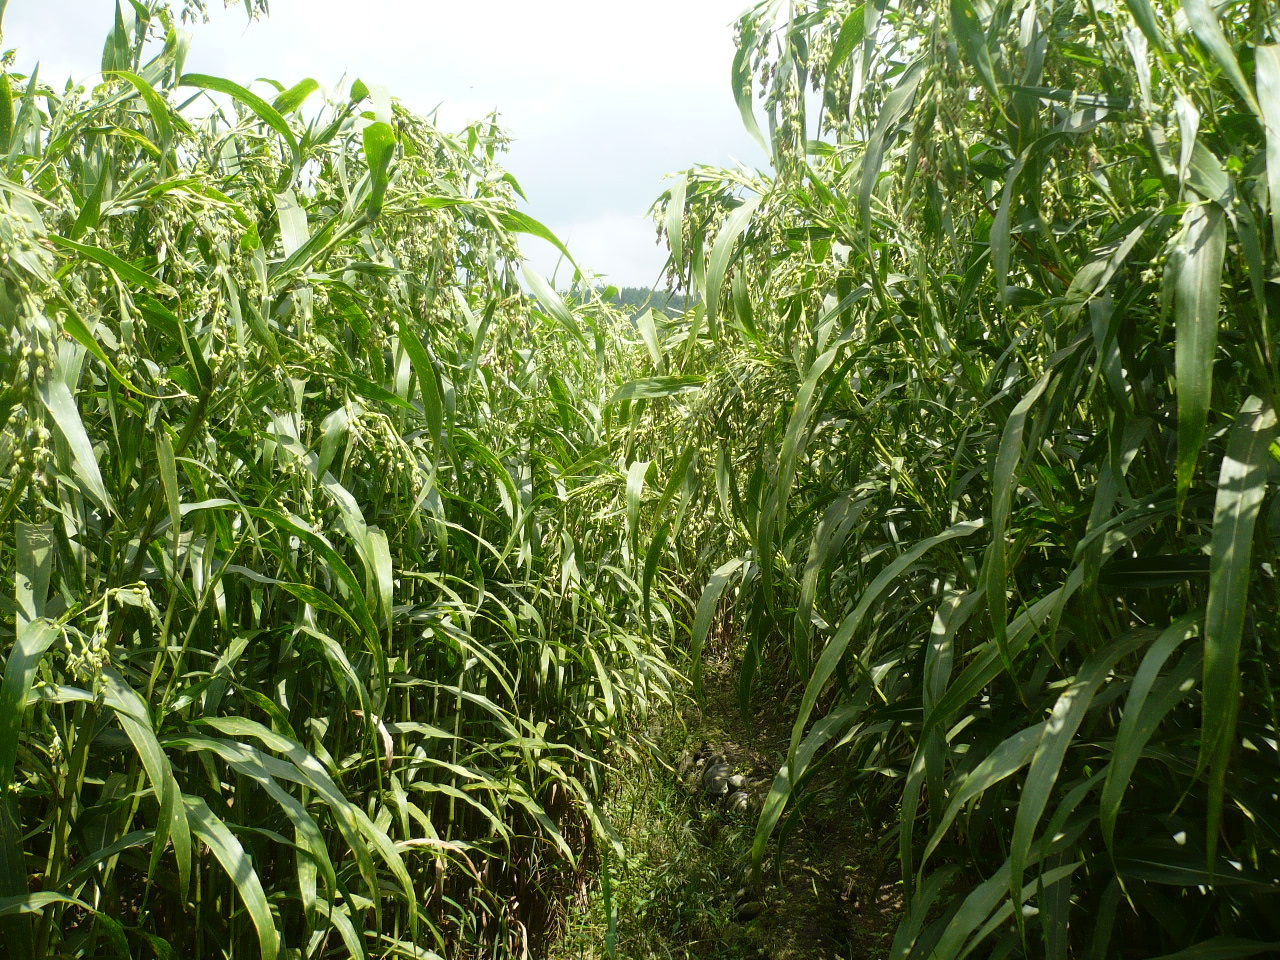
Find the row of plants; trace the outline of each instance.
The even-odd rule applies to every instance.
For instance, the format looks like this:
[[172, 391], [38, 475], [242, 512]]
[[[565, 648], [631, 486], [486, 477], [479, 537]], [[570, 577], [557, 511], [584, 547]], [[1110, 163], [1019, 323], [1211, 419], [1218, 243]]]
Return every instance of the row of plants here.
[[1272, 682], [1280, 639], [1275, 263], [1280, 242], [1280, 51], [1275, 5], [1233, 3], [764, 0], [741, 18], [733, 85], [746, 124], [772, 154], [771, 171], [696, 167], [675, 180], [655, 211], [670, 248], [673, 285], [693, 295], [684, 314], [623, 316], [586, 281], [568, 298], [519, 268], [518, 235], [557, 241], [518, 209], [519, 185], [497, 165], [504, 137], [491, 121], [448, 135], [362, 82], [336, 97], [309, 81], [268, 90], [183, 71], [187, 39], [161, 4], [123, 4], [92, 89], [7, 72], [0, 91], [0, 294], [8, 321], [0, 348], [0, 569], [14, 586], [0, 630], [0, 931], [16, 955], [458, 956], [528, 952], [572, 863], [612, 835], [596, 811], [608, 750], [675, 686], [663, 639], [688, 634], [693, 687], [711, 630], [741, 635], [740, 698], [792, 696], [795, 733], [755, 832], [757, 867], [823, 783], [848, 789], [851, 815], [893, 811], [906, 907], [893, 956], [1244, 957], [1277, 950], [1279, 724]]
[[633, 539], [624, 538], [629, 463], [618, 459], [610, 401], [644, 355], [639, 333], [586, 282], [570, 306], [537, 276], [521, 277], [518, 237], [558, 242], [518, 208], [520, 185], [498, 165], [505, 137], [491, 120], [449, 134], [359, 80], [340, 95], [309, 81], [248, 86], [184, 70], [188, 38], [164, 3], [122, 3], [93, 85], [59, 84], [9, 68], [0, 85], [0, 582], [13, 585], [0, 600], [0, 937], [6, 956], [523, 957], [549, 925], [557, 892], [580, 860], [615, 843], [595, 812], [607, 756], [648, 709], [671, 698], [673, 672], [655, 632], [670, 636], [673, 620], [656, 598], [644, 605]]
[[1059, 0], [764, 0], [742, 16], [732, 83], [747, 126], [771, 152], [772, 171], [695, 167], [676, 179], [654, 210], [672, 251], [672, 279], [701, 301], [655, 337], [644, 409], [630, 409], [629, 427], [685, 496], [679, 513], [655, 502], [644, 550], [647, 571], [677, 570], [701, 592], [691, 627], [695, 662], [710, 629], [742, 636], [741, 703], [780, 692], [795, 705], [794, 735], [755, 832], [757, 869], [822, 784], [848, 790], [850, 816], [894, 812], [905, 906], [892, 957], [1244, 957], [1280, 951], [1280, 736], [1275, 690], [1280, 652], [1280, 479], [1277, 261], [1280, 229], [1280, 10], [1272, 3]]

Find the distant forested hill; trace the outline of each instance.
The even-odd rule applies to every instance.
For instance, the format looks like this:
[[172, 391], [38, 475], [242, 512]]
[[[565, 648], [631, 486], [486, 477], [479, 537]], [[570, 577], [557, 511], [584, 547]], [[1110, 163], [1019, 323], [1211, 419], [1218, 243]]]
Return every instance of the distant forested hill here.
[[[689, 299], [684, 295], [649, 288], [635, 287], [622, 287], [620, 288], [605, 288], [601, 291], [607, 301], [636, 317], [648, 308], [670, 316], [684, 312]], [[607, 296], [611, 292], [616, 292], [614, 296]]]

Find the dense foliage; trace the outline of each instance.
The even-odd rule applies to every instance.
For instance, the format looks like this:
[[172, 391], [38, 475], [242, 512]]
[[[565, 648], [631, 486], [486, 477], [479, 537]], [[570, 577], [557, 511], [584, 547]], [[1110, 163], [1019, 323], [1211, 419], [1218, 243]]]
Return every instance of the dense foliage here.
[[848, 789], [851, 815], [892, 816], [906, 904], [894, 957], [1244, 957], [1280, 950], [1280, 726], [1274, 690], [1280, 647], [1280, 447], [1277, 443], [1280, 202], [1280, 10], [1267, 2], [990, 0], [764, 0], [742, 17], [733, 84], [746, 125], [772, 152], [772, 170], [691, 168], [657, 204], [680, 302], [621, 292], [614, 307], [582, 278], [565, 298], [518, 266], [517, 233], [556, 240], [514, 205], [519, 188], [496, 163], [504, 138], [489, 121], [447, 135], [363, 83], [330, 98], [311, 81], [270, 90], [182, 72], [186, 41], [161, 5], [125, 4], [104, 52], [101, 84], [60, 90], [10, 71], [0, 87], [0, 579], [15, 586], [0, 602], [0, 936], [15, 956], [523, 956], [566, 867], [598, 844], [607, 883], [611, 831], [596, 813], [608, 752], [673, 685], [664, 640], [687, 634], [693, 684], [709, 633], [741, 637], [741, 697], [790, 696], [795, 732], [755, 831], [759, 866], [820, 783]]
[[568, 865], [608, 833], [595, 814], [605, 748], [669, 690], [670, 671], [642, 616], [633, 551], [617, 534], [627, 470], [615, 462], [604, 410], [637, 348], [628, 319], [596, 302], [571, 309], [538, 277], [519, 282], [517, 232], [555, 239], [515, 208], [516, 183], [495, 164], [504, 139], [488, 121], [447, 135], [362, 83], [331, 100], [311, 80], [259, 94], [224, 79], [183, 73], [186, 40], [163, 7], [132, 3], [117, 15], [98, 86], [55, 89], [36, 76], [5, 75], [0, 95], [0, 580], [7, 584], [0, 635], [0, 938], [5, 956], [450, 956], [524, 954]]
[[655, 524], [650, 565], [704, 570], [693, 639], [695, 655], [710, 628], [744, 631], [743, 703], [786, 671], [797, 684], [794, 738], [757, 828], [757, 863], [817, 782], [847, 785], [851, 811], [899, 812], [898, 848], [907, 903], [894, 957], [1031, 956], [1056, 957], [1242, 957], [1280, 949], [1280, 757], [1275, 689], [1280, 651], [1280, 529], [1276, 272], [1280, 238], [1280, 27], [1275, 4], [1069, 0], [765, 3], [743, 16], [733, 81], [747, 126], [758, 133], [757, 100], [767, 114], [773, 173], [697, 168], [675, 181], [658, 208], [673, 252], [673, 272], [706, 303], [666, 329], [652, 389], [703, 388], [636, 420], [637, 428], [684, 441], [663, 463], [699, 486], [683, 525]]

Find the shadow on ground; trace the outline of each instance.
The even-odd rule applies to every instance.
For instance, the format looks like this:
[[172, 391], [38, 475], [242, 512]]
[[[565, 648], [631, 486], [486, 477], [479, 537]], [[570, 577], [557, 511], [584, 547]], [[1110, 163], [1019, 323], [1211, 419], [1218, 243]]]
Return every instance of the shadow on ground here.
[[[625, 863], [597, 863], [586, 875], [564, 917], [563, 934], [546, 960], [656, 960], [704, 958], [711, 960], [879, 960], [887, 955], [900, 905], [894, 862], [883, 843], [891, 825], [869, 823], [850, 798], [833, 789], [813, 794], [788, 833], [778, 862], [778, 845], [771, 845], [761, 897], [740, 895], [756, 822], [755, 815], [734, 815], [705, 802], [682, 787], [674, 771], [649, 763], [629, 762], [620, 769], [607, 809], [627, 851]], [[680, 755], [704, 744], [750, 775], [771, 778], [786, 751], [790, 730], [786, 710], [758, 704], [746, 718], [737, 707], [730, 664], [708, 664], [702, 709], [689, 706], [658, 733], [659, 749], [674, 768]]]

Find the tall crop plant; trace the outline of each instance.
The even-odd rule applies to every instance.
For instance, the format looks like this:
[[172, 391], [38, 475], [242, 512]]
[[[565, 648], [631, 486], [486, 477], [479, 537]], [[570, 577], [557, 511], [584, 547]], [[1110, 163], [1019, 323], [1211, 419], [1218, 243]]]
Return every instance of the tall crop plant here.
[[495, 163], [504, 139], [487, 121], [451, 136], [358, 81], [347, 98], [327, 99], [313, 81], [248, 89], [227, 79], [183, 72], [186, 40], [162, 6], [127, 3], [117, 14], [96, 87], [55, 89], [36, 76], [3, 75], [0, 87], [0, 582], [6, 583], [0, 639], [0, 938], [6, 956], [418, 957], [522, 954], [564, 867], [607, 830], [594, 811], [605, 753], [629, 720], [667, 696], [669, 671], [646, 629], [633, 552], [618, 535], [628, 468], [614, 461], [605, 411], [615, 382], [628, 377], [632, 346], [620, 316], [595, 306], [570, 307], [534, 276], [532, 299], [519, 283], [517, 233], [555, 239], [516, 208], [517, 183]]
[[1280, 951], [1280, 731], [1274, 690], [1280, 658], [1280, 448], [1277, 444], [1280, 193], [1280, 13], [1274, 4], [1066, 0], [907, 2], [761, 2], [741, 19], [734, 85], [747, 126], [771, 147], [774, 173], [696, 168], [676, 180], [657, 208], [672, 250], [673, 273], [702, 294], [702, 306], [656, 332], [650, 395], [697, 391], [632, 419], [639, 433], [693, 437], [668, 457], [697, 505], [645, 543], [649, 571], [699, 565], [705, 585], [692, 624], [695, 654], [720, 619], [744, 632], [743, 701], [783, 667], [796, 682], [793, 742], [758, 823], [757, 864], [816, 784], [842, 783], [858, 806], [900, 818], [896, 841], [907, 901], [893, 956], [1236, 957]]

